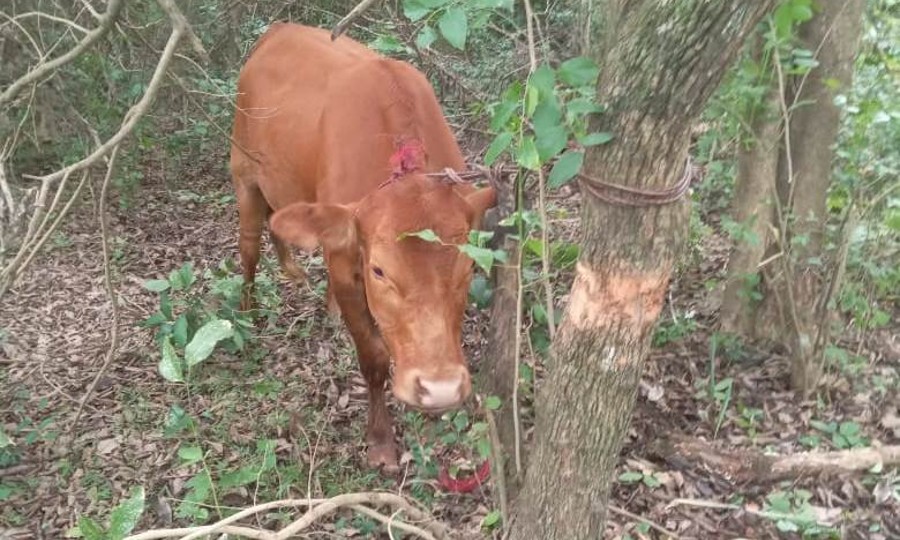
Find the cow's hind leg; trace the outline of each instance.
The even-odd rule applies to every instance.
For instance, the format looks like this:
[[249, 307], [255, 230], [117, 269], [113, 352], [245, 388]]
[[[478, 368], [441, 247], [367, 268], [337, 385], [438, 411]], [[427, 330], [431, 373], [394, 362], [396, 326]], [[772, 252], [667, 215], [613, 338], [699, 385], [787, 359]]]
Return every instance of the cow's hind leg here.
[[259, 189], [254, 186], [247, 186], [235, 178], [235, 186], [239, 217], [239, 251], [244, 283], [242, 287], [240, 309], [246, 311], [253, 308], [253, 286], [260, 255], [261, 236], [268, 210], [268, 205]]

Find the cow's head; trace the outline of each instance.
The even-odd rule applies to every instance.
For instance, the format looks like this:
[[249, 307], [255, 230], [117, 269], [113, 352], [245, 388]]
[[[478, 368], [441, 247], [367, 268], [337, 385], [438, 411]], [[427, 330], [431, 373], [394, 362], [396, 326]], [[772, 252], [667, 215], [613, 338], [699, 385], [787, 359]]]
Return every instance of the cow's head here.
[[[464, 189], [424, 175], [408, 174], [383, 186], [355, 204], [347, 205], [296, 203], [276, 212], [271, 221], [272, 230], [283, 239], [307, 250], [321, 244], [327, 253], [353, 253], [356, 268], [338, 267], [329, 260], [330, 279], [353, 279], [364, 288], [367, 305], [394, 360], [393, 387], [395, 396], [414, 407], [435, 412], [457, 407], [467, 398], [471, 390], [471, 382], [461, 345], [461, 326], [473, 269], [473, 261], [455, 246], [466, 242], [470, 230], [478, 227], [486, 209], [495, 205], [496, 196], [492, 188]], [[409, 234], [431, 228], [441, 241], [431, 242]]]

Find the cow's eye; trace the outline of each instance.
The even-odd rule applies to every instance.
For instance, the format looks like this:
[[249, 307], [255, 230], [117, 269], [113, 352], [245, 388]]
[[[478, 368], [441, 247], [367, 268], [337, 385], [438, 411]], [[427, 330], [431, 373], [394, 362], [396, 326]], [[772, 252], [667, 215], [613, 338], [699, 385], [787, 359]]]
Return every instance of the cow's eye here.
[[373, 273], [376, 277], [380, 279], [384, 277], [384, 274], [383, 270], [379, 267], [376, 266], [372, 268]]

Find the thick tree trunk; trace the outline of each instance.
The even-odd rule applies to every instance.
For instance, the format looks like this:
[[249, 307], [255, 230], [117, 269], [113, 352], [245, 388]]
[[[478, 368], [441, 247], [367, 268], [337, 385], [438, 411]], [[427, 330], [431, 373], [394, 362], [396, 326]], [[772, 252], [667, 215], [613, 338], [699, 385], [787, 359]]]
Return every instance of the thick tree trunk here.
[[827, 191], [831, 180], [833, 148], [839, 128], [840, 110], [834, 102], [835, 94], [847, 91], [852, 83], [853, 65], [858, 47], [864, 0], [820, 0], [817, 4], [822, 11], [800, 29], [800, 38], [804, 46], [817, 54], [819, 65], [796, 84], [794, 101], [800, 105], [791, 113], [789, 133], [791, 141], [790, 161], [784, 164], [782, 171], [788, 175], [784, 182], [788, 189], [792, 219], [790, 231], [793, 271], [791, 278], [792, 295], [782, 295], [793, 300], [793, 304], [785, 306], [788, 323], [782, 326], [788, 332], [783, 342], [790, 345], [793, 359], [792, 382], [796, 389], [807, 394], [813, 390], [820, 378], [824, 345], [822, 337], [824, 314], [820, 301], [823, 279], [821, 262], [826, 216]]
[[[607, 205], [584, 191], [582, 253], [563, 323], [559, 330], [547, 376], [537, 395], [536, 439], [512, 530], [512, 539], [571, 540], [601, 537], [604, 528], [609, 483], [629, 420], [644, 359], [649, 349], [652, 329], [662, 307], [672, 270], [687, 235], [689, 209], [686, 202], [642, 208]], [[730, 0], [716, 2], [596, 1], [595, 17], [603, 17], [604, 35], [590, 41], [601, 67], [598, 97], [609, 109], [592, 127], [613, 132], [617, 140], [587, 153], [584, 172], [599, 179], [641, 189], [662, 189], [676, 184], [684, 173], [691, 126], [750, 31], [775, 2]]]
[[746, 336], [754, 335], [759, 322], [755, 320], [756, 303], [748, 294], [752, 286], [751, 277], [757, 275], [768, 244], [767, 240], [774, 215], [774, 198], [778, 166], [780, 134], [779, 92], [773, 87], [762, 106], [750, 123], [749, 141], [740, 149], [737, 160], [737, 173], [731, 211], [731, 218], [741, 225], [743, 233], [735, 241], [734, 249], [729, 259], [720, 313], [720, 327], [725, 332]]

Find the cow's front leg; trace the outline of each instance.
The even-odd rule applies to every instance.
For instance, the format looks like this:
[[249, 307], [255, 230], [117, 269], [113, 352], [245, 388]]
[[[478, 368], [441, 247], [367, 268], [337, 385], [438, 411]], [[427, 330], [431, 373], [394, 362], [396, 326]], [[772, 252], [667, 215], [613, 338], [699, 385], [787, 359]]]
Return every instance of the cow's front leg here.
[[340, 311], [354, 342], [361, 370], [368, 388], [369, 405], [366, 440], [368, 446], [367, 461], [370, 466], [392, 472], [399, 470], [398, 449], [394, 439], [392, 420], [386, 404], [385, 386], [390, 374], [390, 355], [369, 311], [366, 300], [364, 285], [358, 271], [357, 253], [326, 253], [329, 270], [329, 287], [340, 307]]
[[[382, 467], [386, 472], [395, 472], [399, 469], [397, 444], [395, 444], [392, 426], [392, 419], [386, 404], [385, 391], [385, 384], [389, 375], [390, 360], [382, 342], [379, 353], [372, 355], [360, 355], [359, 359], [361, 370], [366, 380], [368, 391], [368, 402], [369, 408], [366, 435], [366, 441], [368, 446], [367, 459], [369, 466], [376, 468]], [[380, 335], [377, 339], [381, 341]]]

